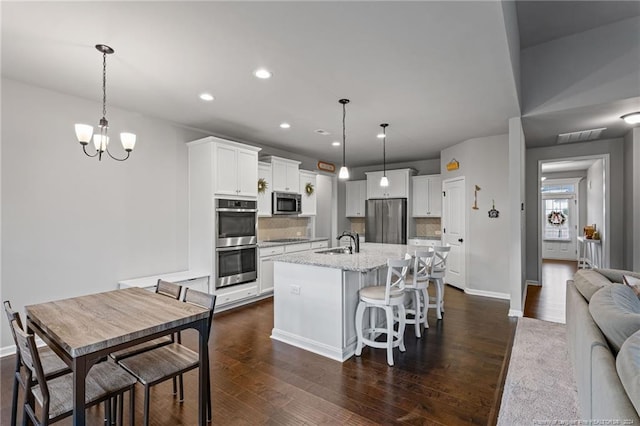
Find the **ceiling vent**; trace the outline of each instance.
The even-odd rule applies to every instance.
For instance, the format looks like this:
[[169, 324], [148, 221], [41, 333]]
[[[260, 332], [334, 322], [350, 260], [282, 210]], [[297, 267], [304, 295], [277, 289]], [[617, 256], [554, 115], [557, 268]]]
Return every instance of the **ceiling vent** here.
[[601, 134], [607, 128], [596, 128], [598, 129], [593, 129], [574, 132], [568, 133], [559, 134], [557, 138], [557, 144], [573, 143], [594, 140], [599, 139]]
[[321, 135], [326, 136], [331, 134], [327, 131], [323, 129], [316, 129], [314, 132]]

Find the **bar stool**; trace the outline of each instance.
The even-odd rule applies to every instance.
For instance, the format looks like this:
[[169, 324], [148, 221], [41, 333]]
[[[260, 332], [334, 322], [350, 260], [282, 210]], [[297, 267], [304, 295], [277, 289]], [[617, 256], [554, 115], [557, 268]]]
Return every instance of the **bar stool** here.
[[[429, 304], [428, 287], [430, 278], [429, 272], [434, 256], [434, 251], [421, 251], [417, 250], [414, 257], [413, 272], [411, 276], [407, 276], [405, 288], [405, 292], [409, 295], [407, 306], [405, 308], [407, 316], [406, 320], [406, 324], [414, 324], [416, 337], [421, 338], [421, 333], [420, 327], [423, 323], [425, 328], [429, 328], [427, 317]], [[408, 254], [409, 258], [412, 257]]]
[[[393, 348], [398, 346], [401, 352], [406, 351], [403, 339], [406, 321], [406, 314], [404, 305], [405, 295], [404, 289], [407, 272], [411, 264], [411, 259], [388, 259], [387, 264], [388, 268], [387, 279], [384, 286], [374, 286], [362, 288], [359, 292], [360, 300], [357, 307], [355, 321], [357, 337], [356, 356], [360, 356], [364, 345], [376, 348], [387, 348], [387, 362], [389, 366], [393, 366]], [[386, 328], [376, 327], [373, 312], [370, 316], [371, 320], [369, 328], [363, 330], [364, 315], [366, 308], [382, 308], [386, 314]], [[386, 342], [379, 342], [374, 340], [377, 333], [384, 333], [388, 336]], [[397, 317], [399, 325], [398, 331], [394, 331], [395, 320], [394, 315], [394, 306], [398, 312]], [[371, 338], [364, 338], [365, 331]]]
[[434, 282], [436, 289], [435, 303], [430, 303], [428, 307], [435, 307], [437, 311], [437, 319], [442, 319], [442, 312], [444, 312], [444, 278], [446, 273], [447, 259], [451, 249], [451, 246], [433, 246], [434, 255], [429, 275], [429, 279]]

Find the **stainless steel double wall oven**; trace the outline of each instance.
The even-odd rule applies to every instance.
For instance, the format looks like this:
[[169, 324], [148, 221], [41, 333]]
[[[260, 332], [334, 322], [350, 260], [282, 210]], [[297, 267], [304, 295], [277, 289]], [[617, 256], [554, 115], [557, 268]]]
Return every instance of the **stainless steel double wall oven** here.
[[222, 199], [216, 199], [216, 279], [215, 284], [216, 288], [220, 288], [257, 280], [257, 201]]

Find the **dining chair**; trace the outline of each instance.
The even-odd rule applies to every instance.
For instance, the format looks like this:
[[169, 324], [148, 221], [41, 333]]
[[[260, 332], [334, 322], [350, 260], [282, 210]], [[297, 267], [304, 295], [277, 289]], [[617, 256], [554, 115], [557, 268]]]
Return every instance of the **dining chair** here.
[[[200, 366], [198, 353], [177, 342], [169, 344], [119, 360], [119, 364], [137, 378], [144, 387], [145, 391], [144, 402], [144, 425], [149, 426], [150, 388], [157, 384], [179, 376], [186, 372], [199, 367], [206, 369], [206, 397], [208, 420], [211, 420], [211, 397], [209, 371], [209, 365]], [[186, 288], [183, 301], [209, 310], [209, 320], [207, 333], [210, 334], [216, 298], [217, 296]], [[179, 401], [183, 402], [184, 398], [182, 381], [181, 379]]]
[[[10, 324], [16, 340], [16, 345], [26, 369], [25, 392], [23, 416], [23, 425], [27, 425], [27, 416], [36, 426], [52, 424], [69, 416], [73, 413], [73, 397], [74, 385], [73, 374], [69, 373], [52, 379], [47, 379], [44, 372], [42, 361], [36, 348], [34, 335], [26, 333], [14, 318]], [[121, 399], [118, 422], [122, 426], [123, 418], [123, 397], [125, 392], [130, 392], [129, 421], [130, 426], [134, 424], [134, 405], [135, 397], [134, 392], [136, 379], [111, 361], [97, 363], [91, 367], [85, 382], [85, 406], [89, 407], [105, 401], [105, 415], [108, 426], [112, 423], [111, 414], [111, 399]], [[41, 419], [37, 418], [35, 401], [41, 406]]]
[[447, 267], [447, 259], [452, 247], [448, 246], [434, 246], [433, 249], [434, 255], [429, 276], [430, 281], [434, 281], [436, 292], [435, 303], [430, 303], [430, 307], [436, 307], [437, 319], [442, 319], [442, 312], [444, 312], [444, 279]]
[[[376, 348], [387, 348], [387, 362], [389, 366], [394, 366], [393, 353], [393, 348], [397, 346], [402, 353], [406, 350], [404, 343], [404, 333], [406, 321], [406, 315], [404, 303], [405, 299], [405, 282], [407, 273], [411, 263], [411, 259], [387, 259], [387, 277], [385, 285], [365, 287], [359, 291], [359, 302], [357, 306], [355, 322], [356, 326], [357, 342], [355, 354], [360, 357], [364, 345]], [[367, 308], [379, 308], [384, 310], [386, 315], [386, 328], [377, 327], [374, 312], [370, 311], [370, 321], [369, 328], [364, 329], [364, 313]], [[374, 341], [375, 337], [379, 332], [387, 335], [386, 342]], [[393, 330], [396, 319], [399, 325], [397, 331]], [[394, 307], [398, 312], [394, 317]], [[369, 338], [364, 337], [365, 333], [369, 334]]]
[[427, 318], [429, 303], [428, 289], [430, 277], [429, 274], [434, 255], [434, 251], [422, 251], [416, 250], [414, 256], [407, 254], [405, 258], [413, 259], [413, 266], [411, 275], [407, 275], [405, 287], [405, 291], [409, 297], [407, 298], [405, 309], [407, 317], [406, 324], [413, 324], [416, 337], [421, 338], [421, 324], [425, 329], [429, 327]]
[[[47, 346], [38, 349], [38, 354], [41, 361], [43, 374], [46, 379], [52, 379], [71, 372], [70, 368]], [[16, 358], [14, 374], [10, 425], [15, 426], [17, 421], [17, 416], [18, 396], [19, 388], [26, 389], [26, 385], [22, 373], [23, 362], [19, 351], [16, 351]], [[13, 310], [8, 300], [3, 302], [4, 308], [9, 324], [14, 320], [20, 329], [24, 328], [19, 314]], [[17, 348], [17, 340], [13, 328], [10, 329]]]

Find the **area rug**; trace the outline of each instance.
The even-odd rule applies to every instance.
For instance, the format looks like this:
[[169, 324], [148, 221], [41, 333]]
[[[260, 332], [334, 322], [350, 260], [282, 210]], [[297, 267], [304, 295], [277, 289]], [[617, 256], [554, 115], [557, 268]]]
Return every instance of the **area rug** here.
[[528, 318], [519, 318], [517, 326], [497, 423], [502, 426], [554, 424], [570, 424], [579, 418], [576, 386], [572, 368], [567, 350], [566, 325]]

